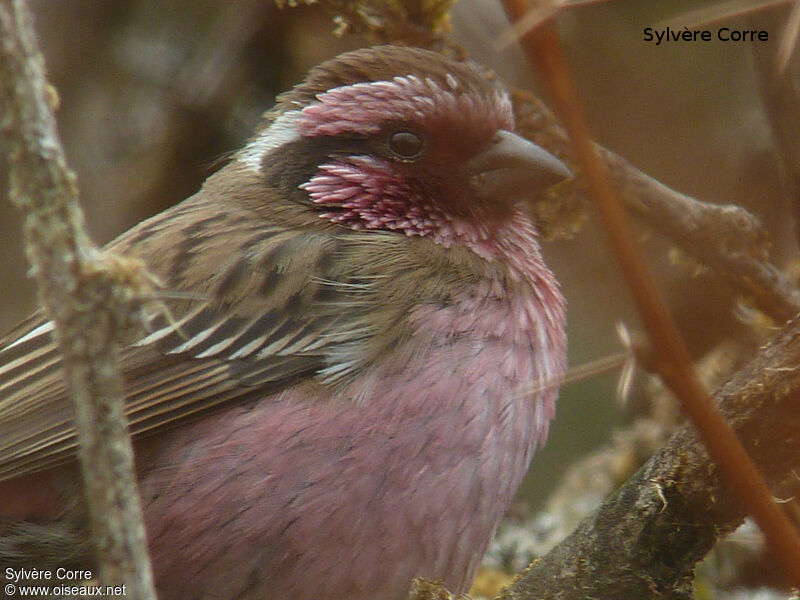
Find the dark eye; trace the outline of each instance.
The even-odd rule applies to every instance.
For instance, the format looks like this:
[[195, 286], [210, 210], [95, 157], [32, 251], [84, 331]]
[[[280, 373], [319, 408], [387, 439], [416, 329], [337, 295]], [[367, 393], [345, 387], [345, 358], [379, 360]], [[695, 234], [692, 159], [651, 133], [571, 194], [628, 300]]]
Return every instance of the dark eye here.
[[397, 131], [389, 135], [388, 142], [388, 148], [397, 159], [405, 161], [411, 161], [420, 157], [424, 149], [424, 140], [421, 135], [408, 131]]

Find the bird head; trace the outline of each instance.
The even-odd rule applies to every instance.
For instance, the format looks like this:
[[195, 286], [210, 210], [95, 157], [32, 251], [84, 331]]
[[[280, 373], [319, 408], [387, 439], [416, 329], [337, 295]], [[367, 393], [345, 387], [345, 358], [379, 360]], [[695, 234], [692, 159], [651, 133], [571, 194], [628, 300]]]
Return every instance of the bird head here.
[[457, 62], [430, 51], [393, 46], [382, 46], [345, 53], [313, 69], [305, 81], [279, 98], [277, 105], [265, 117], [264, 123], [237, 158], [261, 175], [285, 197], [314, 208], [321, 218], [344, 227], [402, 232], [407, 235], [428, 237], [446, 246], [489, 236], [493, 225], [509, 216], [518, 203], [571, 175], [563, 163], [538, 146], [514, 133], [514, 120], [510, 97], [494, 75], [472, 63]]

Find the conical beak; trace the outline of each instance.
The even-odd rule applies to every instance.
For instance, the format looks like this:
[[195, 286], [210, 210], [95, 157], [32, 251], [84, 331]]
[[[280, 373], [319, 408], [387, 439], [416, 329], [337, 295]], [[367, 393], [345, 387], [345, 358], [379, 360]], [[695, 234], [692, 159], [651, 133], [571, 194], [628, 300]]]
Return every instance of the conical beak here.
[[518, 135], [505, 130], [499, 130], [495, 134], [491, 143], [467, 162], [465, 170], [465, 175], [476, 196], [481, 199], [509, 204], [515, 204], [565, 179], [572, 178], [572, 174], [563, 162], [539, 146]]

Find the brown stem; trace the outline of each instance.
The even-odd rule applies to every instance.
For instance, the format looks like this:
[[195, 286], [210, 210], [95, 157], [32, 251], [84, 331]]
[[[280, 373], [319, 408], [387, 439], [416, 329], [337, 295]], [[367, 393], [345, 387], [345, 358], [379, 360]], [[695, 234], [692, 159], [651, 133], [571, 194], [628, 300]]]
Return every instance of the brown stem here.
[[[719, 205], [701, 201], [674, 190], [637, 169], [626, 160], [600, 145], [594, 144], [606, 162], [614, 182], [620, 189], [626, 208], [635, 219], [650, 230], [666, 237], [677, 247], [723, 280], [735, 291], [752, 300], [759, 309], [781, 324], [800, 313], [800, 292], [785, 275], [766, 259], [766, 235], [759, 220], [742, 207], [731, 204]], [[580, 170], [574, 163], [574, 151], [560, 123], [542, 101], [528, 91], [515, 90], [513, 96], [518, 131], [566, 160], [575, 171]], [[579, 176], [558, 186], [554, 223], [543, 222], [545, 236], [551, 229], [556, 231], [576, 220], [573, 214], [578, 213], [586, 195], [583, 178]]]
[[[737, 493], [764, 532], [770, 546], [792, 582], [800, 587], [800, 536], [774, 500], [758, 470], [726, 422], [715, 408], [711, 399], [694, 372], [689, 354], [659, 294], [603, 161], [592, 143], [566, 64], [558, 35], [553, 21], [547, 21], [521, 39], [521, 43], [535, 64], [539, 66], [553, 96], [559, 114], [574, 146], [578, 161], [589, 184], [595, 204], [608, 233], [610, 242], [630, 288], [657, 356], [657, 367], [663, 379], [680, 401], [683, 409], [697, 428], [712, 458], [721, 468], [726, 480]], [[525, 0], [502, 0], [512, 22], [521, 18], [531, 8]]]
[[[721, 536], [735, 529], [745, 516], [745, 510], [736, 493], [725, 483], [691, 424], [686, 424], [595, 512], [546, 555], [536, 560], [502, 596], [502, 600], [557, 598], [561, 600], [584, 600], [588, 598], [650, 598], [691, 600], [694, 568]], [[714, 399], [758, 465], [771, 488], [782, 494], [783, 486], [796, 489], [800, 444], [800, 317], [791, 322], [748, 364], [714, 394]]]
[[79, 455], [102, 584], [116, 587], [128, 597], [143, 600], [155, 599], [140, 505], [134, 477], [131, 445], [122, 408], [122, 381], [116, 362], [121, 346], [143, 331], [143, 308], [140, 300], [151, 285], [140, 263], [112, 256], [94, 246], [85, 234], [74, 175], [67, 166], [52, 113], [56, 95], [45, 79], [43, 60], [36, 42], [31, 16], [24, 0], [0, 0], [0, 142], [9, 149], [11, 200], [25, 212], [26, 250], [39, 286], [41, 301], [56, 326], [55, 332], [75, 410], [75, 421], [80, 444]]

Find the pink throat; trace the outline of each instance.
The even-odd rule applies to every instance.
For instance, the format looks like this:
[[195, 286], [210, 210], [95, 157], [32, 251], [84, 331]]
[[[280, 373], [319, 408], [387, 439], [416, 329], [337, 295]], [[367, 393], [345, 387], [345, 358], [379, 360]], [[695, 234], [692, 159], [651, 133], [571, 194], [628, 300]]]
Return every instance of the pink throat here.
[[480, 288], [464, 298], [458, 314], [428, 314], [423, 320], [428, 324], [439, 321], [444, 335], [473, 331], [476, 327], [491, 336], [500, 332], [500, 336], [519, 348], [527, 348], [533, 339], [545, 350], [535, 359], [540, 362], [529, 369], [516, 366], [512, 371], [532, 371], [540, 384], [559, 381], [564, 368], [563, 360], [566, 343], [563, 331], [565, 304], [554, 276], [542, 259], [536, 229], [528, 216], [519, 209], [500, 219], [490, 219], [477, 213], [463, 218], [455, 217], [427, 199], [421, 190], [416, 190], [398, 173], [394, 173], [391, 166], [371, 157], [356, 156], [321, 166], [318, 174], [302, 187], [316, 204], [331, 209], [321, 213], [321, 217], [353, 229], [377, 229], [402, 232], [409, 236], [425, 237], [445, 247], [463, 246], [488, 262], [498, 261], [507, 268], [507, 276], [495, 274], [486, 278]]

